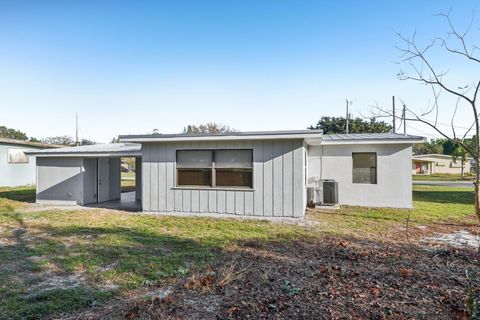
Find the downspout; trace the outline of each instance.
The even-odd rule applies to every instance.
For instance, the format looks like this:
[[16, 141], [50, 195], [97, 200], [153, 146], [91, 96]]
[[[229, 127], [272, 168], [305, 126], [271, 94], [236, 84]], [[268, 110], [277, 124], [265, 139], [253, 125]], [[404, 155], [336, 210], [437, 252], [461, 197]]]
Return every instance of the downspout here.
[[321, 146], [320, 164], [320, 178], [322, 181], [323, 177], [323, 154], [324, 156], [323, 147], [323, 143]]

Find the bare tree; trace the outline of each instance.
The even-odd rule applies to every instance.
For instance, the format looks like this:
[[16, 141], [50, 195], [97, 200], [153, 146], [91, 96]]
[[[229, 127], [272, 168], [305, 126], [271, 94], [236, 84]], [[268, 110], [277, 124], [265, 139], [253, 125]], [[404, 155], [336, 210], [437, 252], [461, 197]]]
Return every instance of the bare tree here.
[[196, 125], [189, 125], [183, 129], [183, 133], [186, 134], [208, 134], [235, 132], [238, 130], [234, 129], [227, 125], [218, 123], [210, 122], [211, 123]]
[[[480, 126], [477, 100], [480, 88], [480, 79], [465, 85], [456, 86], [449, 84], [446, 80], [447, 71], [438, 70], [430, 54], [434, 49], [441, 49], [454, 56], [460, 58], [472, 68], [478, 68], [480, 64], [480, 58], [477, 54], [478, 45], [468, 43], [467, 34], [471, 31], [474, 20], [474, 13], [466, 31], [459, 32], [452, 22], [450, 12], [446, 14], [438, 14], [438, 16], [445, 19], [449, 29], [447, 35], [443, 37], [437, 37], [427, 44], [422, 46], [417, 43], [415, 31], [410, 38], [398, 33], [402, 45], [396, 48], [401, 52], [400, 64], [406, 66], [408, 71], [401, 70], [398, 75], [399, 79], [414, 81], [429, 87], [434, 101], [424, 111], [415, 111], [410, 108], [406, 108], [405, 120], [423, 123], [445, 138], [453, 142], [459, 146], [474, 159], [476, 172], [475, 184], [475, 213], [480, 222], [480, 192], [479, 163], [480, 153], [479, 149]], [[440, 111], [439, 105], [441, 94], [455, 98], [456, 102], [448, 109], [451, 114], [450, 129], [443, 129], [438, 120]], [[455, 117], [459, 111], [464, 106], [472, 117], [472, 124], [463, 134], [458, 135], [455, 123]], [[386, 109], [377, 107], [377, 111], [384, 115], [393, 116], [393, 113]], [[474, 143], [467, 143], [466, 139], [468, 134], [474, 134]]]

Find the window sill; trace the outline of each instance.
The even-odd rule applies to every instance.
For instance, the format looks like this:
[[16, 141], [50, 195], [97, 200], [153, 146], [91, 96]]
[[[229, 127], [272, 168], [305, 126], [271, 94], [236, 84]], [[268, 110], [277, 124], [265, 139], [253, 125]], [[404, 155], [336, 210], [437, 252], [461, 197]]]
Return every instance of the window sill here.
[[233, 187], [212, 187], [192, 186], [176, 186], [178, 187], [173, 187], [170, 189], [175, 190], [203, 190], [210, 191], [208, 190], [217, 191], [245, 191], [252, 192], [256, 190], [252, 188], [247, 188], [237, 187], [239, 188]]

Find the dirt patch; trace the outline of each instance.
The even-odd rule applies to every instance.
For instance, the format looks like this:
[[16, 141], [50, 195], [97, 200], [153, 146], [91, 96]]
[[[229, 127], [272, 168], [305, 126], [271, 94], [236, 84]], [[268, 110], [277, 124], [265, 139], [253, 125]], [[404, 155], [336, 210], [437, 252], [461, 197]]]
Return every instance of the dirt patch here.
[[426, 237], [421, 240], [428, 242], [433, 242], [442, 243], [450, 246], [462, 248], [463, 247], [480, 248], [480, 237], [469, 232], [464, 230], [456, 232], [445, 234], [437, 234], [431, 237]]
[[28, 292], [31, 294], [35, 294], [37, 293], [55, 289], [69, 289], [81, 286], [85, 283], [85, 278], [81, 275], [68, 274], [70, 275], [47, 275], [41, 282], [34, 285], [30, 286]]

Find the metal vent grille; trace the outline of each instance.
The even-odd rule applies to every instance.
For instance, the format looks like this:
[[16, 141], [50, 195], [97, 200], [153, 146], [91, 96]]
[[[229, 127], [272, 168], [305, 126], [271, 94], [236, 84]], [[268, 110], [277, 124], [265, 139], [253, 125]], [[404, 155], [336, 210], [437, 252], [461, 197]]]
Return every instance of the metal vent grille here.
[[338, 204], [338, 182], [336, 181], [332, 181], [327, 180], [323, 181], [323, 203], [326, 204], [332, 204], [330, 205]]

